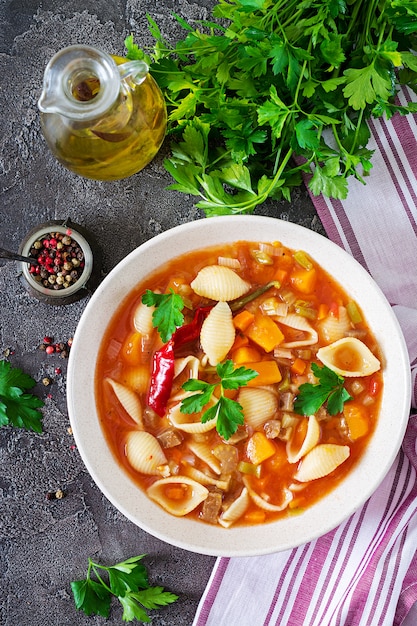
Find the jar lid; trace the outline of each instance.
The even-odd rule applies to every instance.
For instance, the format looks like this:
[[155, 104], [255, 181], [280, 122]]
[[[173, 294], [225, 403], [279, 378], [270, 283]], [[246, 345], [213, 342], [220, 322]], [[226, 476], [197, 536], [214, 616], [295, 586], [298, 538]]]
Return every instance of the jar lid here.
[[59, 305], [69, 304], [83, 298], [94, 290], [100, 281], [101, 265], [101, 253], [91, 234], [84, 228], [68, 220], [53, 220], [39, 225], [32, 229], [22, 242], [19, 248], [19, 253], [25, 256], [41, 259], [40, 263], [34, 266], [21, 261], [22, 281], [27, 291], [37, 299], [48, 304]]

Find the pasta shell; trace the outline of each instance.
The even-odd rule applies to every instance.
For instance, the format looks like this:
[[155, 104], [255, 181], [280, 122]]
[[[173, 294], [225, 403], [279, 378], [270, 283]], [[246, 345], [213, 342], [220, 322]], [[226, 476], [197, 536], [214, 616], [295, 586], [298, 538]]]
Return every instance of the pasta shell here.
[[136, 393], [128, 387], [122, 384], [117, 382], [110, 378], [105, 378], [112, 388], [118, 400], [128, 414], [138, 425], [143, 430], [143, 410], [142, 405]]
[[278, 316], [277, 321], [281, 324], [303, 332], [305, 333], [305, 337], [296, 341], [284, 342], [280, 343], [280, 348], [292, 348], [316, 344], [318, 340], [318, 333], [312, 328], [307, 319], [299, 315], [291, 313], [285, 316]]
[[354, 337], [345, 337], [327, 346], [320, 348], [317, 353], [317, 358], [325, 365], [341, 376], [352, 377], [359, 377], [371, 375], [380, 369], [380, 362], [363, 342]]
[[207, 432], [216, 427], [217, 417], [203, 424], [200, 419], [200, 414], [185, 414], [180, 411], [180, 403], [176, 403], [168, 412], [168, 419], [173, 426], [179, 430], [192, 434], [199, 434]]
[[249, 492], [245, 486], [241, 493], [221, 515], [218, 520], [220, 525], [227, 528], [237, 521], [244, 514], [248, 507], [250, 502]]
[[233, 344], [235, 339], [235, 328], [233, 322], [232, 313], [230, 307], [226, 302], [220, 301], [213, 307], [203, 323], [200, 334], [200, 340], [202, 348], [208, 358], [210, 365], [214, 366], [223, 361]]
[[314, 414], [308, 417], [308, 423], [306, 435], [302, 444], [298, 449], [295, 449], [294, 442], [294, 437], [287, 443], [286, 448], [287, 456], [289, 463], [296, 463], [318, 444], [320, 436], [320, 426]]
[[261, 388], [254, 388], [244, 387], [239, 390], [238, 401], [242, 407], [245, 423], [255, 429], [259, 428], [269, 419], [274, 416], [278, 408], [278, 396], [267, 389]]
[[324, 343], [331, 343], [346, 336], [347, 333], [352, 327], [351, 321], [345, 307], [339, 305], [338, 316], [335, 316], [331, 314], [328, 315], [318, 324], [319, 334]]
[[345, 461], [350, 456], [350, 450], [349, 446], [333, 444], [319, 444], [310, 451], [303, 459], [294, 477], [298, 482], [308, 482], [320, 478], [329, 474]]
[[[151, 485], [147, 490], [147, 495], [169, 513], [180, 517], [188, 514], [207, 498], [209, 492], [207, 488], [191, 478], [181, 475], [173, 477], [169, 477], [158, 480]], [[171, 498], [169, 494], [173, 494]]]
[[184, 471], [185, 471], [186, 475], [200, 483], [204, 485], [211, 485], [215, 486], [225, 492], [228, 488], [230, 483], [230, 477], [226, 480], [219, 479], [207, 473], [201, 471], [190, 465], [187, 465]]
[[133, 324], [137, 332], [144, 336], [148, 336], [152, 334], [154, 330], [152, 322], [152, 317], [156, 307], [151, 306], [149, 307], [140, 301], [136, 307], [133, 313]]
[[285, 488], [283, 491], [284, 493], [284, 498], [282, 504], [278, 505], [272, 504], [263, 498], [253, 490], [247, 477], [243, 477], [243, 481], [248, 491], [250, 497], [255, 503], [258, 507], [266, 511], [273, 512], [278, 512], [283, 510], [288, 507], [288, 505], [291, 501], [293, 499], [293, 495], [290, 490]]
[[197, 442], [192, 440], [187, 443], [188, 447], [193, 453], [196, 456], [210, 467], [215, 473], [219, 474], [221, 473], [221, 469], [219, 460], [213, 455], [211, 446], [203, 442]]
[[125, 451], [127, 459], [132, 467], [137, 471], [149, 475], [160, 475], [164, 473], [167, 460], [165, 455], [157, 439], [152, 435], [145, 431], [131, 431], [126, 437]]
[[195, 293], [203, 297], [218, 301], [227, 301], [236, 299], [248, 292], [250, 288], [250, 284], [242, 279], [238, 274], [228, 267], [217, 265], [211, 265], [203, 268], [199, 271], [196, 277], [191, 283], [191, 287]]

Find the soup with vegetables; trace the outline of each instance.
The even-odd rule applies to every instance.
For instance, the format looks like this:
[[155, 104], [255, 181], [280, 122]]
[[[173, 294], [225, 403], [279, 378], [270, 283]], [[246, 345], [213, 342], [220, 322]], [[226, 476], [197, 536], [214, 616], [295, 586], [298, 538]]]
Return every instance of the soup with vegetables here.
[[110, 323], [100, 349], [96, 375], [96, 393], [99, 416], [112, 453], [141, 489], [167, 512], [175, 516], [188, 516], [227, 528], [234, 525], [259, 524], [301, 512], [335, 487], [361, 457], [377, 422], [382, 390], [381, 354], [359, 306], [305, 251], [287, 249], [281, 242], [261, 243], [243, 241], [225, 246], [196, 251], [177, 258], [154, 273], [129, 294]]

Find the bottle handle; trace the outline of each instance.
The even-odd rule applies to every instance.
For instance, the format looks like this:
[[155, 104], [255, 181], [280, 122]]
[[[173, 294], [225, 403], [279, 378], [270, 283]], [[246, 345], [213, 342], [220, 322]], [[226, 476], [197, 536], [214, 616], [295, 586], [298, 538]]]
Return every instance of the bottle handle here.
[[119, 73], [122, 80], [129, 78], [134, 84], [139, 85], [145, 80], [149, 72], [149, 68], [147, 64], [140, 60], [131, 60], [133, 61], [128, 61], [118, 66]]

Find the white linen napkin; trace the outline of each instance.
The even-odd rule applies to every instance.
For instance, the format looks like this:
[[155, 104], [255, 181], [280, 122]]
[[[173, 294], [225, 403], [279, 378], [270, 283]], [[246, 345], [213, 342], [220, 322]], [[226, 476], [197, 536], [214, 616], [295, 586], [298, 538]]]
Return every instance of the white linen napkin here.
[[[317, 540], [292, 550], [260, 557], [218, 558], [192, 626], [415, 626], [417, 622], [417, 414], [411, 416], [402, 448], [384, 481], [364, 506], [340, 526]], [[311, 197], [330, 239], [343, 247], [365, 267], [382, 289], [397, 315], [407, 343], [412, 371], [413, 407], [417, 405], [417, 116], [395, 116], [390, 120], [380, 119], [371, 121], [372, 139], [368, 147], [375, 150], [373, 168], [365, 186], [354, 179], [350, 180], [348, 198], [342, 201]], [[401, 104], [417, 98], [405, 89], [398, 96]]]

